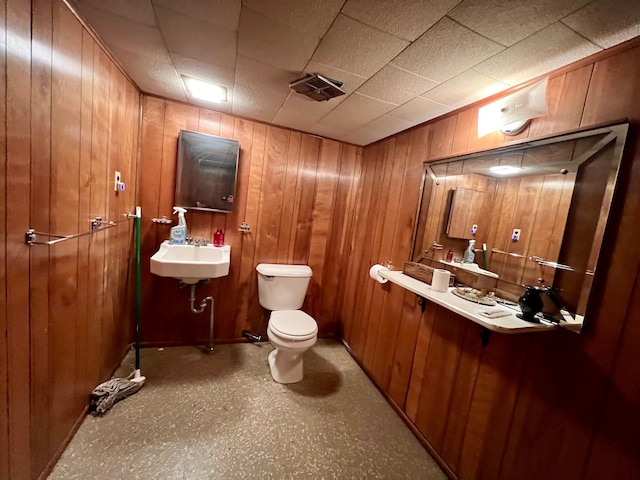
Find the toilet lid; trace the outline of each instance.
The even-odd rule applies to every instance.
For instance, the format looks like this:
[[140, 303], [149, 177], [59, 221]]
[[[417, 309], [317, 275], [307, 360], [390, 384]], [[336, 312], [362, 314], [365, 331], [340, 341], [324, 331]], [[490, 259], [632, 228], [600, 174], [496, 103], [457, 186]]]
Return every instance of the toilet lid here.
[[311, 316], [300, 310], [281, 310], [272, 312], [270, 318], [270, 326], [275, 332], [285, 336], [296, 337], [311, 337], [317, 333], [317, 325], [315, 320]]

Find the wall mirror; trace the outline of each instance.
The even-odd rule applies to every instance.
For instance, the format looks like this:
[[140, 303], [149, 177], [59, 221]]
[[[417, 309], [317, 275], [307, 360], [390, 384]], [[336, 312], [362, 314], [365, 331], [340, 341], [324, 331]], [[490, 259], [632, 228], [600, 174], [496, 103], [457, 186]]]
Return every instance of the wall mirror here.
[[176, 182], [175, 205], [192, 210], [198, 210], [222, 212], [228, 213], [233, 211], [239, 151], [239, 141], [190, 131], [183, 130], [179, 133]]
[[425, 164], [424, 179], [415, 232], [412, 260], [437, 267], [451, 249], [455, 258], [460, 258], [472, 238], [476, 240], [476, 264], [500, 276], [495, 296], [516, 302], [526, 285], [547, 286], [559, 295], [563, 308], [557, 319], [559, 325], [580, 332], [587, 310], [588, 302], [608, 219], [629, 123], [573, 132]]

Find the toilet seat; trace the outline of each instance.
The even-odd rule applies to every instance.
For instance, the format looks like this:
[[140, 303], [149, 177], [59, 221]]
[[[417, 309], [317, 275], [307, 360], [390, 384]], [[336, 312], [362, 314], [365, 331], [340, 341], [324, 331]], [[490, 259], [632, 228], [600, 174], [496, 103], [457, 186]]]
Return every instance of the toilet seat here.
[[317, 335], [317, 324], [313, 317], [300, 310], [281, 310], [277, 311], [273, 311], [270, 316], [269, 325], [272, 331], [279, 336], [285, 339], [297, 341], [301, 341], [310, 339]]

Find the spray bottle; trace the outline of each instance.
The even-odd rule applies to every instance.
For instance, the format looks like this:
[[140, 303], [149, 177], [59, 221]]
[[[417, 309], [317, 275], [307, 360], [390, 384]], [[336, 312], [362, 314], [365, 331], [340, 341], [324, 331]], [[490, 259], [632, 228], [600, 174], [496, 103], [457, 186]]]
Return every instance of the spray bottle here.
[[184, 244], [186, 240], [186, 236], [187, 228], [185, 217], [186, 209], [180, 207], [174, 206], [173, 214], [178, 214], [178, 225], [171, 228], [170, 233], [170, 244]]
[[464, 254], [463, 259], [463, 263], [474, 263], [475, 261], [475, 254], [474, 250], [475, 240], [471, 239], [473, 240], [469, 240], [469, 245]]

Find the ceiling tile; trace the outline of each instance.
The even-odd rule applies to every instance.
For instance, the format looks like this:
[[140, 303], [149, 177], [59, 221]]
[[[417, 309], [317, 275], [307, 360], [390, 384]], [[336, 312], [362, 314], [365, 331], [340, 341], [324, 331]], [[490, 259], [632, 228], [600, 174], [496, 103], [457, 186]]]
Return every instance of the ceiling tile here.
[[478, 63], [500, 52], [504, 47], [475, 33], [445, 17], [412, 44], [394, 60], [393, 64], [409, 71], [438, 82], [443, 82], [472, 67]]
[[170, 83], [165, 83], [157, 80], [157, 77], [143, 73], [138, 75], [137, 74], [136, 83], [143, 92], [152, 94], [167, 98], [184, 102], [187, 100], [184, 90], [179, 82], [170, 80]]
[[344, 96], [338, 97], [327, 101], [318, 102], [302, 95], [298, 94], [292, 92], [288, 97], [277, 114], [274, 119], [274, 123], [293, 128], [304, 129], [312, 127], [314, 125], [338, 105], [348, 97]]
[[[166, 51], [166, 46], [160, 30], [152, 23], [139, 23], [117, 14], [114, 14], [84, 5], [81, 12], [92, 26], [99, 34], [103, 41], [108, 45], [110, 49], [117, 48], [142, 55], [152, 52], [156, 52], [160, 50]], [[155, 21], [155, 17], [151, 9], [153, 21]]]
[[[156, 8], [160, 7], [171, 11], [182, 16], [186, 16], [226, 30], [237, 31], [238, 27], [241, 7], [241, 0], [180, 0], [179, 2], [175, 0], [150, 0]], [[133, 3], [141, 3], [139, 2], [130, 2]]]
[[150, 84], [151, 80], [156, 80], [161, 83], [178, 86], [182, 91], [181, 83], [173, 64], [169, 55], [162, 52], [148, 52], [145, 56], [114, 47], [111, 50], [126, 71], [143, 91], [149, 91], [144, 89], [142, 83], [147, 82], [146, 85]]
[[358, 89], [358, 93], [398, 105], [402, 104], [415, 97], [437, 86], [438, 83], [411, 73], [392, 65], [387, 65]]
[[214, 64], [210, 64], [176, 54], [173, 54], [172, 57], [178, 73], [194, 78], [226, 87], [230, 91], [233, 89], [235, 73], [233, 69], [227, 69]]
[[373, 130], [366, 127], [361, 128], [341, 137], [340, 136], [340, 140], [360, 146], [365, 146], [378, 140], [385, 138], [378, 132]]
[[215, 64], [227, 68], [235, 68], [236, 46], [236, 33], [231, 26], [229, 29], [213, 28], [209, 23], [184, 15], [163, 7], [156, 7], [156, 12], [161, 30], [170, 51], [202, 62]]
[[441, 104], [448, 105], [457, 108], [464, 106], [487, 97], [504, 90], [510, 86], [510, 85], [497, 81], [473, 70], [469, 70], [443, 83], [422, 95], [423, 97]]
[[249, 87], [256, 90], [281, 94], [288, 95], [290, 91], [289, 83], [301, 76], [299, 71], [290, 71], [265, 64], [244, 56], [238, 54], [236, 65], [236, 83]]
[[396, 107], [395, 105], [358, 94], [354, 93], [334, 109], [319, 122], [319, 124], [333, 126], [347, 132], [360, 127], [366, 124]]
[[343, 15], [339, 15], [316, 50], [313, 59], [319, 62], [362, 76], [369, 77], [375, 73], [403, 50], [410, 43], [363, 24]]
[[514, 0], [510, 1], [498, 0], [464, 0], [447, 15], [467, 27], [505, 46], [510, 46], [544, 28], [593, 0]]
[[589, 55], [595, 53], [601, 49], [560, 23], [556, 23], [541, 31], [480, 64], [473, 69], [508, 84], [518, 84]]
[[413, 126], [413, 122], [403, 119], [386, 114], [372, 121], [364, 127], [372, 131], [378, 132], [381, 139], [405, 130]]
[[565, 18], [561, 21], [572, 29], [601, 47], [608, 48], [640, 35], [640, 2], [636, 0], [617, 0], [613, 2], [609, 0], [599, 0], [590, 4]]
[[[328, 78], [343, 82], [343, 86], [341, 88], [348, 94], [355, 92], [367, 79], [367, 77], [360, 76], [349, 72], [344, 71], [328, 65], [323, 64], [314, 60], [310, 60], [304, 70], [305, 73], [318, 73]], [[342, 96], [336, 98], [343, 100]]]
[[359, 21], [400, 38], [413, 41], [433, 25], [461, 0], [390, 0], [373, 2], [369, 0], [348, 0], [342, 10], [343, 13]]
[[308, 130], [311, 133], [324, 137], [339, 140], [346, 132], [344, 130], [333, 125], [321, 124], [317, 124]]
[[149, 26], [154, 26], [156, 21], [155, 14], [151, 5], [149, 2], [137, 2], [129, 0], [111, 0], [107, 2], [103, 0], [73, 0], [73, 4], [77, 7], [78, 11], [82, 13], [93, 27], [93, 21], [96, 17], [96, 13], [111, 15], [116, 16], [121, 20], [125, 19], [132, 22]]
[[233, 94], [233, 101], [232, 112], [237, 115], [253, 119], [270, 123], [273, 119], [285, 100], [287, 95], [279, 95], [272, 93], [267, 95], [263, 92], [246, 87], [242, 85], [236, 85]]
[[437, 103], [422, 97], [417, 97], [412, 100], [389, 112], [389, 115], [403, 119], [413, 123], [414, 124], [418, 124], [437, 117], [455, 109], [452, 107]]
[[238, 53], [261, 62], [291, 71], [301, 71], [311, 57], [321, 38], [309, 35], [303, 31], [297, 30], [247, 9], [243, 8], [241, 13], [238, 46]]
[[344, 0], [245, 0], [241, 3], [246, 7], [267, 17], [312, 36], [320, 38], [324, 35], [336, 16], [339, 12]]

